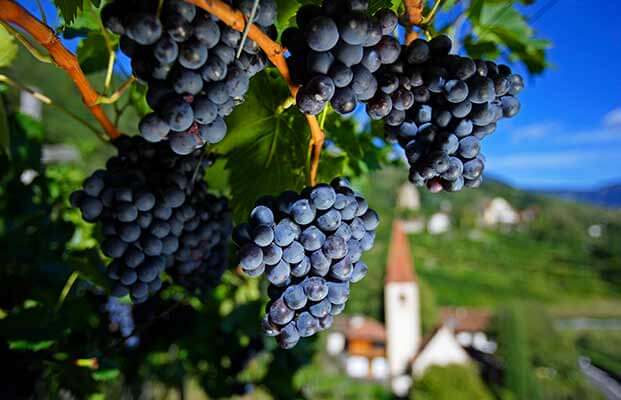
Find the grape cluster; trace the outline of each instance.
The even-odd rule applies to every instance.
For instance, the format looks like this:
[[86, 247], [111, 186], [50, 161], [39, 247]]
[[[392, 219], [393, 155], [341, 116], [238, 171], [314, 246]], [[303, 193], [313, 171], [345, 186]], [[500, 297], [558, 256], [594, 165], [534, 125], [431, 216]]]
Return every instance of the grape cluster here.
[[[400, 59], [393, 64], [382, 67], [377, 73], [380, 90], [375, 98], [369, 101], [367, 111], [371, 118], [384, 120], [388, 138], [397, 141], [404, 148], [410, 167], [409, 180], [420, 186], [426, 185], [432, 190], [460, 191], [464, 187], [479, 187], [485, 159], [481, 153], [481, 140], [495, 131], [499, 119], [512, 117], [519, 112], [520, 104], [517, 96], [524, 87], [523, 79], [507, 66], [450, 54], [452, 42], [446, 35], [440, 35], [429, 41], [417, 39], [403, 48]], [[394, 99], [407, 99], [408, 107], [404, 107], [407, 102]]]
[[321, 6], [311, 4], [302, 6], [296, 14], [297, 27], [289, 28], [282, 33], [282, 42], [292, 55], [288, 59], [294, 81], [302, 86], [298, 92], [296, 99], [298, 107], [305, 113], [317, 115], [329, 101], [336, 112], [346, 114], [352, 112], [359, 101], [368, 101], [374, 97], [378, 89], [378, 83], [373, 73], [379, 70], [382, 65], [394, 63], [400, 57], [401, 45], [393, 35], [398, 23], [397, 15], [389, 9], [382, 9], [372, 16], [368, 15], [368, 0], [325, 0]]
[[[99, 223], [104, 238], [101, 248], [104, 254], [113, 259], [107, 269], [108, 276], [113, 282], [112, 296], [119, 297], [129, 294], [135, 303], [143, 302], [162, 287], [161, 273], [168, 269], [172, 275], [184, 276], [202, 269], [209, 269], [220, 258], [211, 252], [224, 246], [232, 228], [232, 219], [225, 199], [220, 199], [207, 193], [207, 186], [201, 178], [205, 168], [211, 161], [203, 158], [198, 150], [189, 156], [180, 156], [172, 152], [166, 143], [150, 143], [139, 136], [132, 137], [122, 136], [114, 141], [119, 154], [108, 160], [105, 170], [97, 170], [83, 182], [83, 189], [72, 193], [70, 200], [73, 206], [79, 208], [85, 221]], [[223, 266], [219, 265], [213, 277], [217, 283]], [[211, 270], [205, 276], [210, 278]]]
[[[167, 139], [175, 153], [186, 155], [208, 143], [217, 143], [225, 137], [228, 129], [224, 120], [243, 99], [248, 89], [250, 78], [266, 67], [267, 60], [256, 43], [250, 39], [244, 40], [242, 54], [236, 58], [236, 52], [241, 43], [242, 34], [219, 21], [213, 16], [182, 0], [165, 0], [158, 15], [158, 2], [147, 0], [115, 0], [103, 8], [101, 15], [104, 25], [111, 31], [121, 35], [120, 47], [131, 59], [133, 74], [148, 85], [147, 102], [154, 111], [142, 118], [139, 126], [142, 137], [151, 142], [157, 142]], [[276, 37], [276, 3], [272, 0], [261, 0], [254, 21], [272, 37]], [[234, 5], [248, 16], [252, 11], [253, 0], [236, 0]]]
[[137, 346], [140, 342], [140, 338], [134, 334], [135, 328], [135, 324], [132, 313], [132, 305], [120, 302], [119, 300], [113, 297], [109, 297], [105, 305], [105, 310], [108, 314], [110, 323], [110, 331], [118, 331], [125, 340], [125, 346], [132, 348]]
[[334, 315], [341, 313], [349, 296], [350, 284], [360, 281], [366, 275], [368, 268], [361, 260], [362, 253], [372, 248], [379, 219], [376, 212], [368, 207], [367, 201], [359, 194], [354, 192], [346, 178], [337, 178], [330, 184], [320, 184], [314, 187], [305, 189], [299, 194], [292, 191], [286, 191], [277, 197], [261, 199], [251, 213], [249, 222], [237, 226], [233, 233], [234, 240], [240, 247], [239, 251], [241, 268], [247, 275], [255, 277], [264, 273], [270, 283], [268, 290], [270, 301], [263, 322], [263, 330], [266, 335], [277, 337], [278, 344], [283, 348], [290, 348], [296, 345], [301, 337], [308, 337], [331, 326]]

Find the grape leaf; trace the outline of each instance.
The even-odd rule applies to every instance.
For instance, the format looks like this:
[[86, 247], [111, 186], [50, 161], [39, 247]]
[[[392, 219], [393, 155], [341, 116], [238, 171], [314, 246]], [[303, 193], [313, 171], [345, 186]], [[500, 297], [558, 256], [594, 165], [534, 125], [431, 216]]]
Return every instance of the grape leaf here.
[[66, 24], [71, 24], [74, 20], [78, 14], [78, 12], [82, 10], [84, 5], [84, 0], [54, 0], [54, 3], [59, 10]]
[[8, 123], [7, 116], [4, 104], [3, 96], [0, 96], [0, 147], [6, 155], [10, 156], [10, 135]]
[[88, 280], [103, 288], [110, 288], [110, 281], [105, 273], [105, 267], [102, 265], [101, 258], [95, 249], [88, 249], [90, 250], [79, 251], [75, 251], [68, 254], [66, 261], [71, 268], [80, 273], [80, 277]]
[[266, 194], [276, 195], [287, 189], [299, 190], [304, 186], [309, 137], [308, 129], [302, 115], [293, 107], [286, 111], [278, 110], [279, 106], [289, 95], [288, 90], [279, 77], [264, 72], [253, 78], [245, 103], [236, 108], [235, 112], [227, 118], [229, 130], [226, 138], [215, 147], [215, 151], [227, 154], [226, 167], [230, 174], [229, 181], [231, 186], [232, 206], [237, 222], [247, 219], [249, 212], [257, 199]]
[[81, 41], [78, 47], [77, 52], [78, 60], [83, 71], [87, 74], [97, 72], [106, 69], [108, 62], [109, 55], [106, 46], [105, 40], [102, 34], [96, 32], [92, 32], [88, 34], [87, 38]]
[[9, 340], [8, 343], [10, 349], [15, 350], [27, 350], [36, 352], [42, 350], [50, 348], [55, 342], [51, 340], [32, 341], [26, 340]]
[[373, 14], [379, 10], [385, 8], [393, 9], [394, 6], [399, 4], [401, 2], [394, 2], [391, 0], [370, 0], [368, 10], [369, 14]]
[[6, 29], [3, 25], [0, 24], [0, 68], [3, 67], [9, 66], [15, 57], [18, 51], [18, 47], [10, 33]]
[[473, 52], [472, 55], [476, 57], [496, 58], [506, 48], [511, 55], [511, 59], [523, 62], [531, 73], [540, 73], [549, 65], [546, 60], [546, 51], [550, 44], [547, 40], [537, 39], [533, 29], [528, 24], [525, 17], [514, 7], [512, 2], [494, 2], [479, 0], [474, 0], [468, 14], [476, 40], [467, 37], [466, 49]]

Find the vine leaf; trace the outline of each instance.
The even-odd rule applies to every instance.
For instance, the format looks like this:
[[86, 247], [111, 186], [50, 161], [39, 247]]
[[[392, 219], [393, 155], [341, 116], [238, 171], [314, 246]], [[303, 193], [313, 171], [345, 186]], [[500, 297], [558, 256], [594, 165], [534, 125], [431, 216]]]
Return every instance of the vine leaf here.
[[549, 65], [546, 60], [546, 50], [551, 46], [549, 41], [535, 38], [535, 32], [521, 13], [510, 4], [480, 0], [475, 0], [468, 11], [468, 15], [473, 27], [472, 31], [476, 38], [468, 36], [465, 41], [466, 50], [475, 57], [496, 58], [504, 49], [508, 49], [512, 59], [519, 60], [525, 64], [530, 73], [536, 74], [542, 72]]
[[106, 69], [108, 61], [108, 54], [105, 40], [102, 34], [94, 32], [88, 34], [87, 38], [81, 41], [77, 50], [77, 55], [79, 63], [84, 73], [88, 74], [100, 71]]
[[18, 51], [18, 47], [10, 33], [0, 23], [0, 68], [4, 67], [9, 66], [17, 54]]
[[54, 3], [59, 10], [66, 24], [71, 24], [77, 16], [79, 11], [83, 10], [84, 0], [54, 0]]
[[294, 108], [281, 112], [277, 112], [278, 106], [289, 96], [287, 87], [276, 77], [265, 72], [253, 78], [249, 92], [244, 103], [236, 108], [235, 112], [227, 118], [229, 132], [224, 140], [215, 147], [216, 152], [227, 154], [226, 167], [229, 173], [229, 181], [231, 186], [232, 206], [237, 222], [247, 219], [249, 212], [257, 199], [264, 195], [276, 195], [287, 189], [299, 190], [304, 186], [309, 134], [304, 117]]
[[4, 153], [10, 157], [10, 136], [7, 115], [4, 103], [2, 96], [0, 96], [0, 147]]

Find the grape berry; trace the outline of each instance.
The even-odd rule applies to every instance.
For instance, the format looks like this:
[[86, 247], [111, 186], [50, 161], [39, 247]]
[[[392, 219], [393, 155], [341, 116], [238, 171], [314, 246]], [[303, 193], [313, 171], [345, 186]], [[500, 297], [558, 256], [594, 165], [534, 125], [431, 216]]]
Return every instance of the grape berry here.
[[380, 10], [373, 16], [368, 15], [368, 2], [356, 0], [337, 1], [325, 0], [322, 6], [308, 4], [301, 7], [296, 15], [297, 27], [290, 27], [282, 33], [282, 42], [292, 55], [287, 58], [295, 83], [302, 85], [296, 96], [297, 105], [304, 113], [317, 115], [329, 101], [336, 112], [343, 114], [347, 114], [353, 111], [359, 101], [367, 101], [374, 97], [378, 89], [378, 84], [373, 74], [384, 64], [390, 64], [398, 59], [401, 48], [393, 33], [397, 26], [397, 16], [389, 9]]
[[400, 58], [393, 64], [384, 66], [376, 73], [380, 87], [380, 93], [368, 102], [367, 111], [371, 118], [384, 120], [388, 139], [396, 142], [404, 149], [410, 167], [409, 180], [420, 186], [426, 185], [433, 191], [446, 190], [451, 192], [459, 191], [464, 187], [478, 187], [481, 183], [485, 160], [481, 152], [481, 140], [495, 131], [497, 122], [503, 118], [510, 118], [518, 113], [520, 106], [517, 96], [524, 87], [523, 79], [507, 66], [450, 54], [452, 43], [448, 36], [440, 35], [429, 41], [417, 39], [402, 49]]
[[[220, 22], [214, 17], [193, 5], [180, 0], [165, 0], [159, 18], [157, 14], [158, 1], [125, 1], [115, 0], [104, 7], [101, 14], [104, 25], [112, 32], [122, 35], [120, 45], [122, 51], [130, 57], [133, 73], [148, 86], [147, 101], [153, 111], [141, 120], [139, 127], [142, 136], [147, 140], [156, 143], [167, 139], [175, 153], [185, 155], [204, 145], [217, 143], [223, 139], [227, 131], [225, 119], [244, 98], [249, 86], [249, 79], [266, 66], [267, 59], [252, 40], [246, 39], [239, 59], [235, 57], [237, 49], [241, 44], [241, 33]], [[276, 7], [274, 0], [261, 0], [254, 22], [273, 37], [275, 33]], [[238, 0], [233, 4], [248, 16], [253, 4], [252, 0]]]
[[264, 198], [260, 200], [250, 214], [249, 222], [238, 225], [233, 232], [234, 241], [238, 244], [241, 268], [249, 276], [265, 275], [270, 284], [268, 290], [270, 301], [262, 324], [265, 335], [276, 336], [280, 346], [287, 349], [295, 346], [301, 337], [307, 337], [330, 327], [334, 316], [341, 313], [349, 296], [350, 284], [360, 281], [366, 275], [368, 268], [361, 260], [362, 253], [372, 248], [379, 219], [377, 213], [368, 207], [366, 200], [359, 194], [353, 191], [348, 181], [342, 178], [336, 178], [331, 185], [323, 184], [302, 190], [301, 194], [290, 191], [284, 192], [276, 198]]
[[226, 263], [226, 244], [232, 228], [232, 221], [226, 199], [216, 197], [208, 193], [206, 183], [201, 179], [194, 179], [202, 176], [206, 167], [211, 161], [203, 158], [198, 151], [188, 156], [178, 156], [164, 143], [149, 143], [140, 136], [134, 137], [122, 136], [114, 141], [119, 155], [109, 158], [105, 170], [96, 171], [84, 181], [83, 189], [75, 192], [71, 196], [72, 206], [79, 208], [85, 221], [98, 223], [104, 238], [101, 248], [104, 254], [112, 259], [107, 269], [107, 275], [113, 282], [112, 295], [119, 297], [129, 294], [134, 302], [139, 303], [145, 301], [149, 295], [156, 293], [162, 286], [161, 273], [167, 270], [184, 283], [192, 273], [192, 280], [204, 278], [205, 287], [217, 285]]

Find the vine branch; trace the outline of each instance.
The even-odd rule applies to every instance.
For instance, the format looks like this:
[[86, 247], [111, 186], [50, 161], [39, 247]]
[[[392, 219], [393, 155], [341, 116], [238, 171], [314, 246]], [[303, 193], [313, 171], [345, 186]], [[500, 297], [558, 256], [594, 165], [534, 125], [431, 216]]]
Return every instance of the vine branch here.
[[52, 29], [43, 23], [18, 4], [10, 0], [0, 0], [0, 20], [17, 25], [32, 36], [36, 41], [48, 51], [54, 63], [67, 72], [81, 93], [83, 102], [90, 110], [99, 123], [110, 138], [115, 138], [121, 135], [116, 128], [108, 118], [104, 111], [98, 103], [100, 97], [85, 76], [75, 56], [64, 47]]
[[[279, 72], [288, 85], [294, 99], [300, 87], [292, 83], [289, 69], [284, 56], [285, 50], [281, 45], [275, 42], [254, 24], [249, 24], [248, 37], [252, 40], [256, 42]], [[244, 32], [246, 25], [246, 19], [242, 12], [234, 9], [222, 1], [218, 0], [185, 0], [189, 3], [191, 3], [201, 8], [220, 19], [223, 23], [240, 32]], [[315, 185], [319, 160], [325, 136], [315, 116], [309, 115], [305, 115], [311, 134], [310, 145], [312, 149], [312, 156], [309, 180], [310, 185]]]
[[405, 10], [406, 8], [407, 24], [407, 28], [406, 43], [410, 43], [418, 38], [418, 33], [412, 27], [417, 26], [422, 22], [423, 18], [422, 14], [423, 10], [423, 0], [404, 0]]

